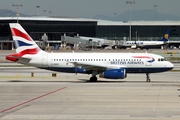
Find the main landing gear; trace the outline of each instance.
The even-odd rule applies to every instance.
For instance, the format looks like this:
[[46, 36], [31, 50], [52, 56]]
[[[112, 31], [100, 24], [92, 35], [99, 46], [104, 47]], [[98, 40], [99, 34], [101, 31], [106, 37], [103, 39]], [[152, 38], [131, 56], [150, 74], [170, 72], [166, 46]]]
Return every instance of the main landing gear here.
[[151, 82], [151, 80], [149, 74], [150, 73], [146, 73], [146, 82]]
[[97, 77], [95, 76], [99, 73], [97, 71], [93, 71], [92, 73], [92, 77], [88, 80], [91, 82], [97, 82]]
[[97, 77], [95, 76], [93, 76], [90, 78], [90, 82], [96, 82], [97, 81]]

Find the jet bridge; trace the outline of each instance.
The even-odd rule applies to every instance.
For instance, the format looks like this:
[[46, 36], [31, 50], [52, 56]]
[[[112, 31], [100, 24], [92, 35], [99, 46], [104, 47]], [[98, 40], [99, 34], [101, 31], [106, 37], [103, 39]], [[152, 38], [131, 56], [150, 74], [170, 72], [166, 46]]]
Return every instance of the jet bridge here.
[[100, 38], [87, 37], [79, 36], [72, 37], [68, 36], [61, 36], [64, 38], [60, 38], [64, 40], [65, 40], [67, 44], [71, 44], [76, 45], [74, 44], [78, 45], [77, 44], [82, 47], [95, 48], [104, 48], [108, 46], [114, 47], [112, 46], [118, 46], [119, 42], [119, 41], [112, 40], [108, 40]]

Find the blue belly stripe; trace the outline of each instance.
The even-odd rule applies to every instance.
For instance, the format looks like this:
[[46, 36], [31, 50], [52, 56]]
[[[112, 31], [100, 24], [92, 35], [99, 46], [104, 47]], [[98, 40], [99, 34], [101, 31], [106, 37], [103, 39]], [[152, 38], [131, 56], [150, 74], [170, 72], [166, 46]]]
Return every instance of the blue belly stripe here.
[[[162, 68], [155, 67], [153, 68], [125, 68], [127, 73], [156, 73], [168, 71], [174, 68], [170, 67], [166, 67]], [[75, 73], [85, 73], [89, 74], [92, 72], [90, 71], [86, 71], [86, 69], [82, 68], [62, 68], [53, 67], [49, 68], [41, 68], [44, 69], [60, 72]]]

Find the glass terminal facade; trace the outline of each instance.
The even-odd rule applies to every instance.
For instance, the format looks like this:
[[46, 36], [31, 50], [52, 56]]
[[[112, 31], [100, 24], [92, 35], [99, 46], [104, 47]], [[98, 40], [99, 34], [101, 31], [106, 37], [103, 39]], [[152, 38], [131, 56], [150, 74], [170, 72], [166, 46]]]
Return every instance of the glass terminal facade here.
[[[30, 20], [19, 20], [19, 22], [24, 28], [31, 36], [34, 40], [40, 40], [42, 35], [45, 33], [47, 34], [48, 38], [48, 40], [61, 40], [61, 35], [67, 34], [65, 35], [69, 36], [74, 36], [78, 34], [80, 35], [94, 37], [96, 36], [96, 30], [97, 22], [79, 21], [42, 21], [36, 20], [38, 21]], [[11, 35], [9, 27], [9, 23], [16, 23], [16, 20], [1, 20], [0, 23], [1, 24], [0, 29], [0, 39], [3, 40], [3, 36], [12, 40], [10, 37]]]
[[[34, 40], [41, 40], [42, 37], [44, 33], [46, 33], [48, 37], [48, 41], [59, 41], [61, 40], [61, 36], [65, 35], [68, 36], [74, 36], [78, 35], [81, 36], [92, 37], [103, 38], [111, 40], [119, 40], [117, 41], [124, 40], [129, 40], [129, 26], [128, 24], [124, 25], [118, 24], [120, 25], [114, 25], [104, 24], [98, 25], [98, 21], [92, 20], [77, 20], [79, 19], [73, 20], [74, 19], [70, 20], [63, 19], [65, 20], [41, 19], [19, 19], [19, 22], [24, 28], [31, 36]], [[171, 29], [170, 40], [176, 41], [180, 41], [180, 24], [174, 25], [175, 24], [171, 25], [132, 25], [131, 28], [131, 32], [132, 40], [138, 40], [142, 41], [151, 40], [158, 40], [162, 38], [167, 30]], [[12, 19], [10, 18], [8, 19], [0, 19], [0, 42], [3, 41], [12, 41], [12, 39], [9, 27], [9, 23], [17, 23], [16, 19]]]
[[[148, 41], [152, 41], [161, 39], [169, 28], [171, 30], [170, 39], [174, 40], [175, 42], [176, 40], [180, 41], [180, 34], [178, 33], [180, 29], [180, 27], [178, 26], [160, 26], [156, 25], [158, 26], [131, 26], [131, 32], [132, 40]], [[124, 40], [129, 40], [129, 26], [107, 26], [103, 25], [105, 26], [97, 26], [96, 33], [96, 37], [100, 37], [109, 39]]]

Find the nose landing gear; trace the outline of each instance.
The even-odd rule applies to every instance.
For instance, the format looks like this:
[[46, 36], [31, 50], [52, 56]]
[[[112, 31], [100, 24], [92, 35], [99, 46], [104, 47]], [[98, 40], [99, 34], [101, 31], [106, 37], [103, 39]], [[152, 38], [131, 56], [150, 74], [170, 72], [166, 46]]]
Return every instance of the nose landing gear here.
[[151, 80], [149, 74], [150, 73], [146, 73], [146, 82], [151, 82]]

